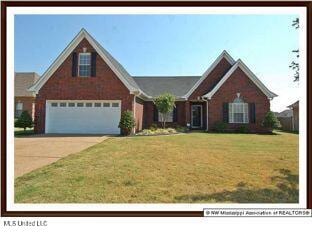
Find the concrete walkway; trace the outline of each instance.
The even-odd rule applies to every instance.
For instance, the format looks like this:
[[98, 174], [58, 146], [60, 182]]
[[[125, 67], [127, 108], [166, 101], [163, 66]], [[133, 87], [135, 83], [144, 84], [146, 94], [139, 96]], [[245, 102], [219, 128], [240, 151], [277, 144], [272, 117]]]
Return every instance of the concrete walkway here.
[[79, 152], [91, 146], [101, 142], [107, 138], [107, 136], [89, 135], [91, 136], [83, 135], [32, 135], [34, 136], [16, 137], [14, 141], [15, 145], [15, 178], [33, 170], [49, 164], [54, 162], [70, 154]]

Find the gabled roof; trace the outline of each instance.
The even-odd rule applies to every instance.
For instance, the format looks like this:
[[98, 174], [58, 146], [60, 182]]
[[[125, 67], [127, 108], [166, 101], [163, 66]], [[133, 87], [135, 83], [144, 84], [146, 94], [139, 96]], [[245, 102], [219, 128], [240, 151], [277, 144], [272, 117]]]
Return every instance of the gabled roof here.
[[293, 109], [292, 108], [300, 106], [299, 105], [299, 100], [297, 101], [292, 104], [286, 107]]
[[144, 77], [140, 76], [134, 76], [133, 78], [140, 88], [142, 90], [148, 95], [155, 97], [161, 94], [166, 93], [170, 93], [174, 95], [179, 98], [185, 95], [195, 84], [200, 78], [200, 76], [170, 76], [166, 77], [162, 76], [148, 76]]
[[14, 96], [17, 97], [19, 96], [28, 97], [26, 96], [31, 97], [35, 96], [33, 92], [28, 91], [28, 88], [32, 86], [39, 78], [40, 77], [37, 73], [33, 72], [17, 72], [15, 73], [14, 84]]
[[196, 90], [199, 86], [207, 77], [214, 69], [224, 57], [232, 66], [235, 62], [235, 61], [229, 54], [226, 50], [224, 50], [211, 65], [203, 74], [193, 87], [192, 87], [184, 97], [187, 98]]
[[97, 52], [112, 70], [129, 90], [131, 92], [140, 92], [139, 88], [133, 79], [120, 63], [115, 60], [85, 29], [82, 29], [69, 44], [46, 71], [42, 76], [29, 90], [30, 91], [38, 92], [40, 89], [50, 77], [78, 45], [84, 38], [88, 41]]
[[272, 92], [268, 89], [266, 87], [256, 76], [243, 62], [239, 59], [223, 77], [213, 89], [209, 92], [202, 97], [204, 97], [209, 99], [213, 98], [212, 97], [220, 88], [233, 73], [239, 68], [243, 71], [258, 88], [269, 98], [273, 98], [277, 96], [276, 94]]

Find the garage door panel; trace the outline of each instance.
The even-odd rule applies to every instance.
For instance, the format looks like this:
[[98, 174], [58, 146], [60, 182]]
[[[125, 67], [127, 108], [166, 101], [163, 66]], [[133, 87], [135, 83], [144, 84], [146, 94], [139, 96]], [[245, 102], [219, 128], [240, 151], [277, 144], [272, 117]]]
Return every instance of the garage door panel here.
[[103, 107], [103, 103], [100, 107], [95, 107], [93, 102], [93, 107], [86, 107], [85, 103], [91, 101], [84, 101], [84, 107], [69, 107], [67, 104], [66, 107], [60, 107], [58, 102], [58, 107], [52, 107], [51, 102], [47, 102], [46, 133], [70, 133], [93, 134], [119, 134], [120, 131], [118, 127], [119, 122], [120, 118], [120, 102], [118, 107]]

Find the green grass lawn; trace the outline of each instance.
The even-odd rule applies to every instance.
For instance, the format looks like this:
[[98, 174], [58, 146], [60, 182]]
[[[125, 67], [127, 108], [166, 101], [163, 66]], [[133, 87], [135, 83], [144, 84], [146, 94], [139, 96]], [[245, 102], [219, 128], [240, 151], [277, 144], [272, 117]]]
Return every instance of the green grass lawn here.
[[30, 135], [34, 134], [34, 129], [32, 128], [26, 128], [25, 132], [23, 128], [14, 128], [14, 136], [16, 137], [21, 136]]
[[111, 138], [76, 154], [73, 154], [54, 163], [17, 178], [15, 182], [15, 202], [22, 203], [212, 203], [216, 202], [247, 203], [298, 203], [298, 134], [280, 133], [276, 135], [191, 133], [181, 135], [167, 136], [137, 137], [124, 138], [120, 137]]

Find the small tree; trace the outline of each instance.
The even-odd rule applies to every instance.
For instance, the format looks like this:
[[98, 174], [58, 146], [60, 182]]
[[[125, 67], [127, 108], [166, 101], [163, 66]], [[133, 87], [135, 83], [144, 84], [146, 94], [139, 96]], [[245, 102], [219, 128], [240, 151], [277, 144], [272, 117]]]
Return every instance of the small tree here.
[[132, 111], [127, 111], [129, 110], [125, 111], [121, 114], [121, 118], [118, 126], [121, 130], [122, 135], [130, 135], [130, 134], [132, 130], [134, 126], [135, 128], [135, 120]]
[[172, 94], [166, 93], [159, 96], [154, 99], [154, 103], [157, 108], [157, 109], [161, 114], [161, 120], [163, 128], [165, 128], [166, 121], [169, 113], [172, 112], [175, 106], [175, 98]]
[[29, 128], [33, 127], [33, 122], [31, 117], [27, 111], [23, 111], [20, 116], [15, 123], [15, 127], [21, 128], [25, 129], [23, 130], [25, 131], [27, 127]]
[[269, 111], [266, 115], [262, 124], [263, 126], [267, 128], [271, 131], [276, 128], [280, 128], [281, 126], [280, 122], [279, 121], [272, 111]]

